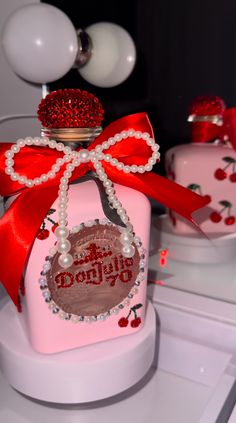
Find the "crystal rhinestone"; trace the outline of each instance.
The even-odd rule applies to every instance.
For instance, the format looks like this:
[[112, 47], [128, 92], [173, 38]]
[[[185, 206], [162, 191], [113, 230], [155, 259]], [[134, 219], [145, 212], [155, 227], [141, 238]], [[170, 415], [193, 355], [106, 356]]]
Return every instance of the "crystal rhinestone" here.
[[95, 321], [97, 321], [97, 316], [92, 316], [92, 320]]
[[133, 298], [133, 294], [131, 293], [129, 293], [128, 296], [129, 299], [132, 299]]
[[124, 305], [123, 304], [119, 304], [118, 308], [119, 306], [119, 309], [123, 309], [124, 307]]
[[79, 322], [79, 316], [75, 315], [72, 315], [70, 320], [72, 321], [70, 322], [77, 323]]
[[142, 266], [139, 270], [141, 270], [139, 271], [143, 273], [145, 270]]
[[140, 286], [140, 281], [136, 281], [135, 284], [136, 286]]
[[106, 315], [102, 314], [99, 316], [100, 321], [101, 320], [105, 320], [106, 319]]
[[46, 298], [50, 297], [50, 292], [49, 291], [45, 291], [43, 294], [43, 297]]
[[79, 320], [80, 322], [84, 321], [84, 316], [79, 316]]
[[51, 297], [47, 297], [49, 298], [45, 298], [45, 302], [48, 303], [52, 302], [51, 301]]
[[42, 277], [40, 277], [38, 281], [38, 282], [40, 285], [44, 285], [46, 282], [46, 278]]
[[49, 287], [48, 286], [47, 284], [42, 285], [44, 284], [41, 284], [40, 286], [41, 291], [42, 290], [43, 290]]
[[71, 315], [66, 313], [65, 314], [65, 318], [64, 316], [65, 320], [70, 320], [71, 319]]
[[52, 310], [53, 314], [57, 314], [59, 312], [59, 308], [58, 307], [54, 307]]

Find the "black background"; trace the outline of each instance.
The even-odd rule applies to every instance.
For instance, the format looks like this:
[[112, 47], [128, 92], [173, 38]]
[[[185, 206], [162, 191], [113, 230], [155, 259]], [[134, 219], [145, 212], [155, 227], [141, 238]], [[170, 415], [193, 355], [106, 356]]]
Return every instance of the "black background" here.
[[[126, 81], [117, 87], [102, 89], [89, 84], [81, 78], [76, 70], [71, 70], [63, 79], [51, 84], [51, 89], [66, 88], [82, 88], [92, 92], [99, 97], [104, 106], [106, 117], [105, 124], [128, 113], [134, 113], [140, 111], [147, 111], [155, 131], [156, 138], [161, 146], [162, 157], [169, 147], [178, 144], [188, 142], [190, 138], [190, 127], [186, 120], [190, 103], [198, 95], [218, 95], [225, 100], [227, 107], [236, 106], [236, 0], [125, 0], [114, 1], [102, 0], [97, 1], [53, 0], [47, 2], [60, 8], [70, 17], [76, 28], [84, 28], [88, 25], [96, 22], [107, 21], [119, 24], [128, 30], [135, 42], [137, 49], [137, 62], [134, 72]], [[157, 171], [163, 174], [163, 159], [162, 165], [158, 165]]]

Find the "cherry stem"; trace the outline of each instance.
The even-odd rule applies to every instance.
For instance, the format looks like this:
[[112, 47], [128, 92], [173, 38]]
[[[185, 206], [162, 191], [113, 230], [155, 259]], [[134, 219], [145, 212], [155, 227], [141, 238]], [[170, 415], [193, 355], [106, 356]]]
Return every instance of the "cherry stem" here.
[[128, 316], [127, 314], [126, 319], [130, 319], [129, 318], [131, 314], [131, 310], [130, 309]]
[[55, 225], [56, 223], [54, 220], [48, 217], [46, 217], [47, 220], [51, 222], [51, 223]]
[[230, 216], [231, 212], [231, 207], [229, 207], [228, 210], [228, 218]]
[[42, 226], [42, 230], [44, 230], [46, 226], [45, 221], [43, 219]]
[[230, 162], [223, 168], [224, 172], [228, 167], [232, 165], [232, 163]]

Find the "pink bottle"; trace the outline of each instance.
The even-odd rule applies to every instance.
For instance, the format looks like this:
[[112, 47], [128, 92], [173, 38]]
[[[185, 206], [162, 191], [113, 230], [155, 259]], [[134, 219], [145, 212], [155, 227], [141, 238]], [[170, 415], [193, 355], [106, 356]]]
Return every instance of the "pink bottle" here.
[[[167, 151], [165, 159], [167, 176], [187, 188], [209, 199], [209, 204], [198, 215], [201, 229], [206, 233], [222, 235], [227, 233], [236, 231], [236, 197], [235, 193], [236, 183], [236, 152], [233, 148], [228, 135], [229, 133], [231, 110], [224, 110], [224, 103], [217, 97], [200, 97], [194, 102], [189, 119], [192, 123], [193, 130], [192, 135], [193, 143], [184, 145], [177, 146]], [[178, 233], [195, 233], [196, 229], [173, 212], [170, 212], [170, 221], [174, 231]], [[204, 142], [217, 139], [214, 143]]]
[[[54, 233], [58, 223], [58, 198], [52, 205], [43, 221], [33, 245], [25, 273], [25, 297], [23, 297], [22, 312], [32, 346], [37, 351], [43, 353], [54, 353], [134, 333], [142, 328], [145, 319], [148, 253], [151, 209], [148, 199], [141, 192], [116, 184], [114, 185], [117, 197], [127, 212], [134, 229], [135, 235], [132, 244], [135, 254], [131, 257], [122, 256], [120, 237], [123, 229], [105, 215], [97, 183], [93, 180], [81, 181], [69, 186], [67, 209], [69, 234], [68, 239], [71, 244], [70, 254], [73, 258], [72, 266], [65, 269], [58, 264], [59, 253], [49, 254], [57, 239]], [[65, 141], [72, 147], [80, 142], [84, 148], [101, 131], [97, 128], [44, 129], [44, 134], [57, 141]]]

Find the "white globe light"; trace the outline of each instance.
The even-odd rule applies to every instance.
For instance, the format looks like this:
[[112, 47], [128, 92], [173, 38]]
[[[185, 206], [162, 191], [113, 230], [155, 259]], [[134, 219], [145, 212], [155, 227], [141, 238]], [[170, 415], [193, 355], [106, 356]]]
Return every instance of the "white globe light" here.
[[91, 57], [86, 65], [79, 69], [79, 72], [84, 79], [94, 85], [101, 87], [112, 87], [118, 85], [128, 78], [134, 67], [136, 58], [136, 51], [134, 43], [131, 37], [127, 31], [121, 27], [115, 24], [106, 22], [101, 22], [89, 26], [85, 29], [92, 41], [92, 53]]
[[78, 46], [76, 30], [68, 17], [59, 9], [50, 5], [41, 3], [28, 5], [18, 9], [10, 15], [5, 25], [3, 33], [3, 46], [7, 60], [16, 74], [30, 82], [37, 83], [45, 83], [54, 81], [60, 78], [70, 70], [75, 60], [77, 54]]

